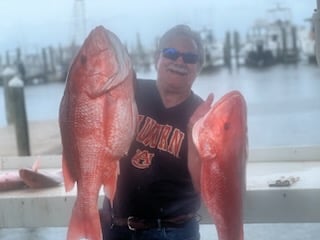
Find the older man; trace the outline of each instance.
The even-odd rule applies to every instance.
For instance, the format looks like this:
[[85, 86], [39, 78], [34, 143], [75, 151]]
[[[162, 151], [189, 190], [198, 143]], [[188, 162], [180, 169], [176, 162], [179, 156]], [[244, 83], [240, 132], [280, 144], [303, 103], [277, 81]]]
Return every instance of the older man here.
[[[190, 240], [200, 239], [199, 226], [196, 214], [200, 206], [200, 196], [198, 191], [200, 162], [198, 162], [189, 133], [195, 121], [207, 111], [213, 99], [211, 94], [205, 102], [200, 97], [193, 93], [192, 86], [202, 67], [204, 56], [203, 47], [199, 36], [186, 25], [178, 25], [168, 30], [159, 41], [155, 56], [155, 64], [157, 72], [157, 80], [137, 80], [136, 98], [139, 114], [139, 130], [127, 156], [120, 161], [120, 172], [116, 195], [111, 209], [105, 207], [104, 212], [112, 211], [111, 227], [105, 224], [104, 231], [105, 239], [120, 240], [130, 239], [145, 240], [159, 239]], [[109, 203], [105, 200], [105, 206]]]

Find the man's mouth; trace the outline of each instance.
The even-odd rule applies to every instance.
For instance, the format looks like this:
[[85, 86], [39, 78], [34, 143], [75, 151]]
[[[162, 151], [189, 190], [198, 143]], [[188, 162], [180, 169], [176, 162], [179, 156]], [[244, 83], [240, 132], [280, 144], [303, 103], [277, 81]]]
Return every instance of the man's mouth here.
[[172, 64], [168, 66], [168, 70], [172, 72], [180, 75], [184, 75], [188, 74], [188, 69], [181, 65], [176, 65]]

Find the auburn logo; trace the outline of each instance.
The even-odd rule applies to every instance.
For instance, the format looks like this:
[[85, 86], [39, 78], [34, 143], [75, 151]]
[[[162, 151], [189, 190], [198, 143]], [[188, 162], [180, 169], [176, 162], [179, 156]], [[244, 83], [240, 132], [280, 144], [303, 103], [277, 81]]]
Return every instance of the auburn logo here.
[[154, 156], [154, 154], [149, 152], [146, 150], [142, 150], [138, 149], [135, 154], [131, 160], [133, 166], [140, 169], [144, 169], [148, 168], [151, 164], [152, 160]]
[[141, 127], [136, 137], [136, 141], [142, 143], [145, 147], [156, 148], [169, 153], [173, 155], [178, 158], [185, 135], [182, 131], [169, 125], [162, 125], [158, 123], [153, 119], [149, 117], [146, 117], [144, 122], [142, 123], [143, 118], [141, 116], [138, 123]]

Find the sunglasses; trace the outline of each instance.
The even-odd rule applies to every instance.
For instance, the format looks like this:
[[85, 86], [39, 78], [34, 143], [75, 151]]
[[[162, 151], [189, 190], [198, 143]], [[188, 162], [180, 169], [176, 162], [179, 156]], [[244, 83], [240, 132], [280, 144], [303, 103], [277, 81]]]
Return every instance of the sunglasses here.
[[180, 52], [174, 48], [166, 48], [162, 49], [162, 55], [166, 58], [174, 61], [178, 59], [181, 56], [183, 59], [184, 63], [189, 64], [194, 64], [198, 62], [199, 58], [200, 57], [196, 54], [189, 52], [184, 52], [186, 53]]

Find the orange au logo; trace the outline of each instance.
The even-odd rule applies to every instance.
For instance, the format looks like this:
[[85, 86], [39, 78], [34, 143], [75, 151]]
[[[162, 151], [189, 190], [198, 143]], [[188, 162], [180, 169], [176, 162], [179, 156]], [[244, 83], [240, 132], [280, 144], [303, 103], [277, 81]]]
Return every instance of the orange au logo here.
[[144, 169], [148, 168], [151, 164], [152, 160], [154, 156], [154, 154], [149, 152], [146, 150], [142, 150], [142, 152], [139, 148], [136, 152], [136, 153], [131, 160], [132, 165], [140, 169]]

